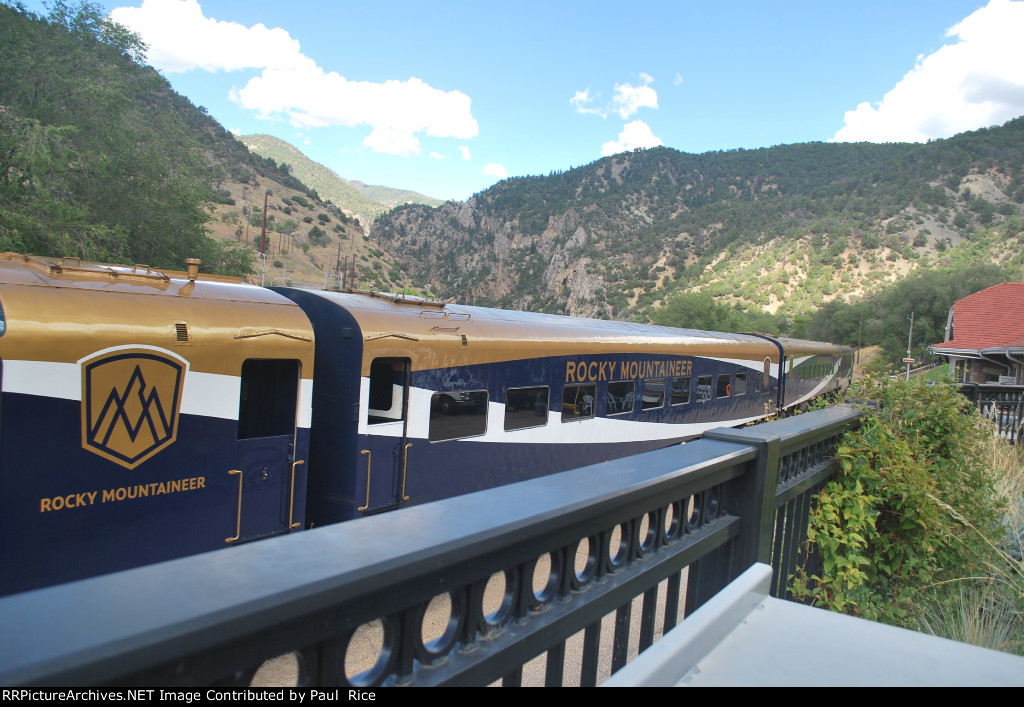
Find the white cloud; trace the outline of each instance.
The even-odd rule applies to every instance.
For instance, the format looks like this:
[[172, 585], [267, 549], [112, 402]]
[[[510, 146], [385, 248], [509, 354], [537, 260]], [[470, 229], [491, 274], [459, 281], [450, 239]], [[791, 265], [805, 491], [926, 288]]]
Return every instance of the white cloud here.
[[489, 163], [482, 168], [481, 173], [486, 175], [495, 177], [499, 179], [504, 179], [508, 177], [508, 171], [503, 165], [496, 163]]
[[471, 157], [469, 148], [464, 145], [458, 147], [459, 148], [463, 161], [470, 161]]
[[657, 92], [648, 85], [654, 79], [646, 73], [641, 73], [639, 77], [642, 85], [636, 86], [629, 84], [616, 84], [613, 100], [616, 105], [616, 112], [624, 119], [628, 118], [638, 112], [640, 108], [646, 107], [658, 109]]
[[919, 141], [950, 136], [960, 132], [1005, 122], [1024, 113], [1024, 6], [1024, 2], [1005, 0], [991, 0], [987, 6], [976, 11], [948, 30], [947, 37], [958, 37], [958, 42], [944, 46], [932, 54], [919, 58], [915, 67], [875, 105], [865, 102], [845, 114], [845, 126], [836, 133], [833, 141], [867, 141], [876, 142]]
[[433, 151], [429, 152], [429, 157], [433, 159], [442, 160], [446, 158], [446, 156], [440, 153]]
[[635, 86], [628, 83], [616, 84], [611, 106], [600, 104], [600, 93], [592, 94], [589, 88], [576, 91], [570, 102], [577, 113], [597, 115], [601, 117], [606, 117], [614, 112], [624, 119], [628, 118], [638, 112], [640, 108], [658, 108], [657, 92], [648, 85], [654, 81], [653, 77], [642, 71], [638, 76], [640, 80], [640, 84]]
[[673, 84], [676, 86], [681, 85], [684, 81], [684, 80], [681, 74], [677, 72], [674, 79]]
[[111, 19], [139, 33], [150, 46], [146, 56], [154, 67], [167, 72], [182, 72], [198, 68], [213, 72], [221, 70], [230, 71], [248, 68], [283, 67], [293, 66], [302, 58], [299, 42], [291, 38], [287, 31], [279, 28], [269, 29], [261, 23], [249, 27], [233, 22], [218, 21], [214, 18], [205, 16], [197, 0], [144, 0], [142, 7], [118, 7], [110, 13]]
[[117, 8], [110, 17], [138, 32], [150, 46], [148, 58], [156, 68], [166, 71], [260, 69], [243, 87], [230, 90], [231, 100], [267, 119], [285, 119], [299, 129], [336, 126], [369, 126], [371, 131], [362, 144], [371, 151], [416, 157], [423, 152], [418, 136], [421, 132], [433, 137], [467, 139], [478, 135], [479, 127], [471, 112], [471, 98], [459, 91], [441, 91], [414, 77], [377, 83], [349, 80], [334, 71], [326, 71], [300, 52], [300, 44], [281, 28], [268, 29], [260, 23], [251, 27], [205, 17], [197, 0], [145, 0], [141, 8]]
[[662, 141], [653, 134], [649, 126], [645, 122], [637, 120], [625, 125], [617, 140], [604, 143], [601, 152], [602, 157], [629, 151], [638, 148], [648, 148], [663, 145]]
[[589, 87], [581, 91], [577, 91], [569, 101], [574, 107], [575, 111], [581, 114], [594, 114], [602, 117], [606, 117], [608, 113], [607, 109], [599, 107], [593, 107], [590, 105], [599, 99], [599, 95], [591, 95]]

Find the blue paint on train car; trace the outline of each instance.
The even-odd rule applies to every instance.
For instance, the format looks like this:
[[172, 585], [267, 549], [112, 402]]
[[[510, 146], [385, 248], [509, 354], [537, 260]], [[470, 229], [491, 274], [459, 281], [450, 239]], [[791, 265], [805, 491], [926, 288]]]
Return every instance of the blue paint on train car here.
[[[10, 541], [0, 544], [1, 594], [22, 591], [227, 547], [238, 530], [239, 480], [228, 471], [239, 468], [237, 449], [238, 422], [231, 420], [182, 414], [176, 443], [130, 471], [81, 447], [81, 402], [8, 392], [3, 394], [3, 425], [0, 446], [4, 451], [4, 474], [0, 476], [0, 496], [5, 503], [0, 527]], [[301, 525], [305, 514], [306, 475], [300, 464], [293, 482], [290, 465], [260, 459], [268, 475], [250, 474], [244, 481], [240, 542], [287, 532], [290, 518]], [[294, 443], [300, 459], [305, 459], [309, 431], [300, 427]]]
[[83, 450], [80, 441], [80, 402], [11, 393], [3, 394], [3, 441], [5, 473], [0, 481], [0, 494], [6, 506], [2, 521], [7, 542], [0, 545], [0, 566], [4, 567], [3, 592], [8, 593], [53, 584], [225, 547], [225, 539], [234, 535], [237, 503], [237, 484], [226, 473], [234, 464], [232, 444], [236, 433], [236, 422], [183, 415], [179, 427], [179, 442], [131, 471]]
[[308, 492], [305, 519], [306, 528], [325, 525], [354, 517], [357, 476], [357, 461], [360, 457], [357, 434], [359, 406], [361, 362], [363, 353], [362, 330], [349, 312], [315, 293], [285, 288], [272, 288], [296, 302], [306, 312], [314, 331], [316, 364], [309, 447]]
[[[787, 402], [836, 384], [822, 377], [847, 370], [838, 347], [787, 339], [800, 352], [797, 366], [787, 372], [785, 346], [776, 339], [443, 305], [383, 295], [336, 295], [283, 288], [276, 290], [299, 305], [287, 326], [262, 328], [257, 320], [199, 355], [195, 349], [211, 339], [191, 339], [186, 321], [168, 327], [180, 349], [132, 340], [133, 307], [96, 352], [37, 361], [23, 327], [15, 357], [0, 365], [24, 372], [3, 388], [2, 405], [0, 498], [6, 503], [0, 526], [13, 541], [0, 546], [0, 595], [238, 544], [286, 532], [476, 491], [669, 445], [716, 426], [760, 419]], [[239, 290], [237, 302], [280, 308], [281, 300], [255, 289]], [[196, 370], [197, 361], [221, 353], [238, 356], [235, 364]], [[22, 299], [21, 321], [38, 321]], [[137, 318], [142, 330], [151, 325], [142, 306]], [[51, 336], [48, 344], [58, 353], [65, 341]], [[61, 384], [51, 386], [48, 377], [56, 371]]]

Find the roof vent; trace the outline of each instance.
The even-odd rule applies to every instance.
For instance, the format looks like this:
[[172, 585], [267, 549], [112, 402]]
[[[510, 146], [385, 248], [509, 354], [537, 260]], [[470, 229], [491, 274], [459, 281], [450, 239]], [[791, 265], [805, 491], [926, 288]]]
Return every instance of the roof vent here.
[[190, 343], [190, 336], [187, 322], [177, 322], [175, 325], [175, 343]]
[[190, 258], [186, 260], [187, 276], [189, 281], [193, 282], [197, 279], [199, 267], [203, 261], [199, 259]]

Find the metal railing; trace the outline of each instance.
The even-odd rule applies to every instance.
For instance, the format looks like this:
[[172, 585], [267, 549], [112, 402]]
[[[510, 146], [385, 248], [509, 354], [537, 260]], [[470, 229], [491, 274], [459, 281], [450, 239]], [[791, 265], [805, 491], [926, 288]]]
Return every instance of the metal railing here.
[[990, 384], [965, 383], [959, 385], [960, 392], [976, 404], [982, 417], [993, 422], [996, 435], [1007, 439], [1012, 446], [1024, 440], [1024, 386], [1017, 386]]
[[[597, 684], [603, 662], [614, 672], [627, 662], [631, 644], [641, 651], [756, 561], [771, 562], [775, 576], [774, 595], [786, 595], [785, 580], [799, 561], [812, 495], [833, 474], [832, 452], [841, 433], [857, 424], [857, 412], [843, 406], [738, 430], [718, 429], [691, 443], [456, 498], [232, 548], [0, 599], [0, 685], [248, 685], [263, 661], [290, 652], [296, 657], [296, 685], [372, 687], [387, 685], [520, 685], [524, 663], [544, 655], [544, 684]], [[369, 625], [379, 636], [368, 664], [356, 665], [352, 652]], [[424, 624], [439, 596], [447, 606], [436, 631]], [[581, 658], [566, 662], [566, 645], [581, 641]], [[600, 638], [604, 618], [613, 625], [611, 641]]]

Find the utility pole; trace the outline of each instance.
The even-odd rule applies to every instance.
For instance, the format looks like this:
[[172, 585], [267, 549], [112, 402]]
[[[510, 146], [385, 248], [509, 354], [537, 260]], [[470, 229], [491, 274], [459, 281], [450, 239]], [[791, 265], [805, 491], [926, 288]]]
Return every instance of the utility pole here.
[[264, 204], [262, 218], [262, 224], [261, 239], [259, 251], [264, 254], [266, 253], [266, 230], [267, 214], [268, 194], [265, 192]]
[[860, 362], [860, 357], [862, 337], [862, 331], [863, 319], [862, 316], [859, 320], [859, 324], [858, 341], [856, 362], [859, 366]]
[[909, 318], [910, 324], [910, 330], [908, 340], [907, 358], [905, 360], [907, 364], [906, 380], [909, 381], [911, 367], [913, 360], [911, 355], [913, 326], [914, 318], [914, 311]]

